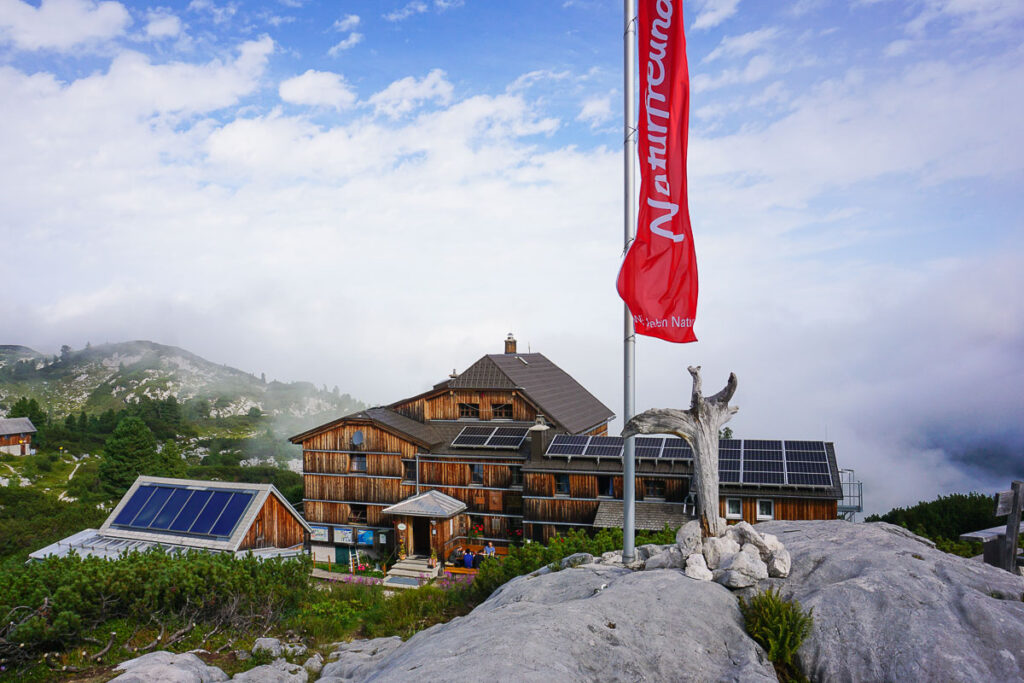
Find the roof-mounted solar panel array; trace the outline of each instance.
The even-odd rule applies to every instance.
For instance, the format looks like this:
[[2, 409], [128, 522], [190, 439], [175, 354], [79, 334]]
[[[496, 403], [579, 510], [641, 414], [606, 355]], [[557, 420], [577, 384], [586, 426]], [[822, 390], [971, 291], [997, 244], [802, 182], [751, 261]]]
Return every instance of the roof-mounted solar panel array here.
[[184, 535], [227, 537], [231, 535], [255, 496], [255, 492], [235, 489], [227, 490], [197, 489], [193, 487], [141, 484], [115, 518], [111, 525], [121, 528], [140, 531], [169, 531]]
[[[719, 479], [723, 483], [761, 485], [787, 485], [831, 487], [833, 483], [827, 450], [831, 445], [823, 442], [799, 441], [722, 439], [719, 443]], [[585, 436], [560, 434], [555, 436], [547, 450], [546, 456], [597, 458], [610, 457], [622, 458], [623, 437]], [[635, 440], [635, 453], [638, 460], [693, 460], [692, 450], [687, 440], [671, 437], [638, 436]]]
[[528, 428], [514, 427], [466, 426], [451, 443], [452, 447], [505, 449], [518, 450], [524, 441], [528, 432]]
[[[568, 435], [561, 434], [555, 436], [546, 452], [546, 456], [557, 456], [598, 458], [607, 457], [622, 458], [624, 441], [622, 437]], [[692, 459], [692, 452], [689, 446], [684, 440], [671, 437], [636, 437], [636, 457], [643, 459], [662, 459], [681, 460]]]

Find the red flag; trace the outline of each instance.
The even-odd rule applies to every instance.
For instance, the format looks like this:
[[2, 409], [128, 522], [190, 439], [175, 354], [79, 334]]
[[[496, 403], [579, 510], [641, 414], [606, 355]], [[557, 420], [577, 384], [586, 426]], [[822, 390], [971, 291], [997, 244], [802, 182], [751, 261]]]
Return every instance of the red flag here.
[[638, 10], [638, 38], [641, 82], [638, 139], [641, 176], [637, 234], [625, 257], [617, 281], [618, 292], [629, 308], [637, 333], [656, 337], [673, 342], [693, 342], [698, 290], [697, 269], [687, 199], [686, 157], [689, 109], [689, 84], [683, 25], [682, 0], [640, 0]]

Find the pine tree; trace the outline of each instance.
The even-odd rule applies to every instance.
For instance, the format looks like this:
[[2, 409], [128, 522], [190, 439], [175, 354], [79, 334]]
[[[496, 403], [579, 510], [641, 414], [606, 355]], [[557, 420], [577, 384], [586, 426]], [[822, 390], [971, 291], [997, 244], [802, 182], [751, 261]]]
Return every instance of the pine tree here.
[[106, 442], [103, 451], [103, 456], [99, 466], [99, 477], [104, 488], [114, 495], [121, 495], [126, 491], [139, 475], [159, 475], [161, 470], [154, 434], [139, 417], [127, 417], [122, 419]]

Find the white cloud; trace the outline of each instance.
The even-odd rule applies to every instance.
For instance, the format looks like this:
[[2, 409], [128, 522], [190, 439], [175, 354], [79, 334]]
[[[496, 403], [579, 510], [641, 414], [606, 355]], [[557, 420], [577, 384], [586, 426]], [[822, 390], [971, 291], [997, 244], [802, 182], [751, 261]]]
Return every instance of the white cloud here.
[[218, 5], [212, 0], [191, 0], [186, 9], [199, 13], [207, 13], [215, 23], [222, 24], [232, 19], [238, 10], [238, 4], [233, 2], [222, 5]]
[[910, 50], [913, 45], [913, 42], [908, 40], [896, 40], [888, 44], [883, 53], [887, 57], [896, 57], [904, 55]]
[[373, 107], [376, 114], [395, 119], [413, 111], [423, 102], [432, 100], [443, 106], [451, 101], [453, 90], [451, 83], [447, 80], [444, 71], [435, 68], [425, 77], [418, 80], [414, 77], [407, 77], [394, 82], [382, 91], [376, 93], [369, 98], [368, 104]]
[[907, 31], [915, 35], [923, 34], [930, 24], [940, 19], [944, 18], [954, 21], [960, 29], [977, 33], [1011, 33], [1020, 29], [1020, 23], [1024, 18], [1024, 4], [1018, 0], [923, 0], [923, 10], [907, 24]]
[[692, 27], [695, 30], [708, 29], [716, 26], [735, 14], [740, 0], [704, 0], [698, 3], [698, 13]]
[[709, 62], [722, 57], [739, 57], [760, 49], [776, 37], [780, 31], [774, 27], [768, 27], [736, 36], [726, 36], [701, 62]]
[[349, 14], [336, 20], [331, 28], [339, 32], [349, 32], [358, 26], [360, 22], [360, 16], [353, 14]]
[[599, 95], [587, 98], [583, 101], [580, 112], [577, 116], [577, 120], [590, 124], [592, 129], [613, 119], [615, 115], [612, 109], [612, 102], [618, 91], [613, 90], [603, 95]]
[[294, 104], [331, 107], [338, 110], [350, 108], [355, 104], [357, 98], [355, 92], [345, 81], [342, 75], [332, 72], [316, 71], [311, 69], [299, 76], [283, 81], [279, 87], [279, 94], [282, 100]]
[[421, 0], [414, 0], [401, 8], [383, 15], [384, 20], [395, 22], [404, 20], [414, 15], [427, 12], [429, 8], [427, 4]]
[[754, 83], [778, 72], [778, 68], [770, 57], [763, 55], [758, 55], [750, 59], [744, 69], [726, 69], [716, 76], [711, 76], [701, 73], [692, 77], [691, 82], [692, 89], [694, 93], [713, 90], [733, 85], [740, 85]]
[[145, 29], [147, 37], [156, 39], [177, 37], [182, 32], [182, 27], [181, 20], [176, 16], [172, 14], [161, 12], [149, 12], [148, 19]]
[[506, 89], [507, 92], [517, 92], [528, 88], [539, 82], [552, 82], [565, 80], [572, 76], [571, 72], [567, 70], [557, 71], [546, 69], [542, 69], [525, 73], [516, 78]]
[[128, 12], [122, 4], [113, 1], [97, 2], [90, 0], [42, 0], [38, 8], [20, 0], [0, 0], [0, 42], [12, 42], [18, 49], [29, 50], [51, 49], [63, 52], [84, 44], [109, 40], [123, 34], [132, 21]]
[[441, 12], [451, 9], [462, 7], [464, 4], [464, 0], [434, 0], [434, 5], [437, 10]]
[[363, 38], [363, 34], [356, 32], [352, 32], [344, 39], [333, 46], [327, 51], [330, 56], [338, 56], [340, 53], [353, 47], [361, 42]]

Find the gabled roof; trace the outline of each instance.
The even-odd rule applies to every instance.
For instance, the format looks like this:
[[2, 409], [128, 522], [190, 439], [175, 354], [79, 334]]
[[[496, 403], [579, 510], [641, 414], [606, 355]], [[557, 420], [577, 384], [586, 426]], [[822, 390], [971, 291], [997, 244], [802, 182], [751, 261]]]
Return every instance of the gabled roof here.
[[[98, 530], [99, 534], [105, 537], [135, 541], [147, 541], [163, 545], [222, 551], [237, 551], [257, 516], [269, 497], [273, 495], [300, 523], [306, 532], [311, 532], [309, 525], [280, 492], [272, 484], [262, 484], [208, 481], [146, 476], [139, 476]], [[145, 485], [173, 487], [204, 491], [248, 491], [255, 493], [228, 537], [220, 539], [204, 538], [167, 531], [130, 529], [115, 524], [115, 520], [140, 487]]]
[[488, 354], [475, 363], [448, 384], [452, 388], [479, 389], [516, 389], [522, 391], [538, 408], [544, 415], [571, 433], [580, 433], [607, 422], [615, 417], [613, 411], [602, 403], [567, 373], [540, 353]]
[[429, 448], [442, 442], [443, 438], [438, 435], [430, 426], [407, 417], [389, 408], [381, 407], [376, 407], [347, 415], [288, 438], [291, 443], [300, 443], [312, 436], [329, 430], [341, 424], [362, 420], [375, 423], [384, 428], [408, 439]]
[[33, 433], [37, 431], [28, 417], [19, 417], [17, 418], [0, 418], [0, 436], [4, 436], [20, 434]]
[[382, 510], [383, 514], [402, 515], [447, 519], [465, 510], [468, 506], [461, 501], [435, 490], [430, 490], [406, 499]]

